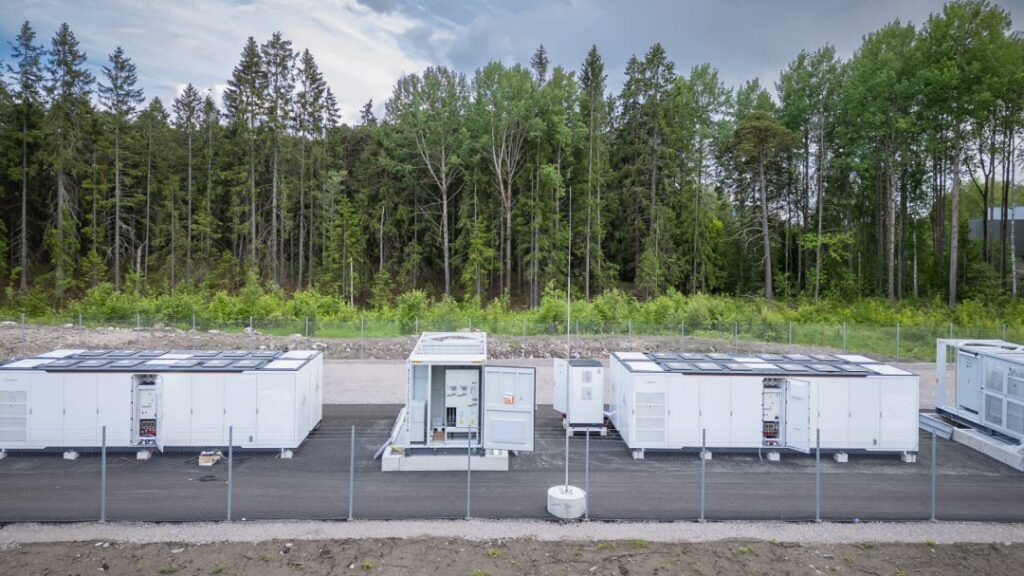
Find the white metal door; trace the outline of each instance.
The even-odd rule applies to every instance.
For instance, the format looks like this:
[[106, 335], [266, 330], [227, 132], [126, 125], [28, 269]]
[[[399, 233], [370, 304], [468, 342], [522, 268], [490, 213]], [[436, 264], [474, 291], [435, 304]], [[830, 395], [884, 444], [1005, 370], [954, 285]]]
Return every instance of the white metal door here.
[[294, 442], [294, 397], [295, 377], [294, 373], [260, 372], [257, 376], [257, 395], [258, 399], [257, 422], [257, 443], [259, 447], [276, 448], [290, 448]]
[[256, 442], [257, 400], [256, 373], [246, 372], [232, 376], [225, 384], [225, 435], [231, 427], [233, 445], [243, 447], [254, 447]]
[[918, 406], [919, 402], [917, 377], [906, 377], [904, 378], [887, 378], [884, 385], [880, 386], [881, 418], [879, 448], [887, 450], [899, 450], [916, 451], [918, 447]]
[[483, 382], [483, 448], [496, 449], [530, 451], [534, 450], [535, 378], [535, 370], [531, 368], [485, 366]]
[[566, 360], [557, 358], [553, 360], [553, 379], [554, 383], [553, 392], [553, 409], [564, 414], [566, 413], [566, 387], [568, 379], [568, 363]]
[[669, 432], [669, 443], [671, 448], [686, 448], [699, 447], [701, 442], [700, 433], [700, 388], [699, 381], [696, 377], [673, 373], [670, 377], [669, 388], [669, 407], [668, 416], [670, 421]]
[[706, 434], [706, 446], [711, 447], [730, 447], [731, 406], [730, 378], [725, 376], [709, 376], [700, 378], [700, 427]]
[[63, 384], [61, 374], [45, 373], [31, 374], [31, 402], [29, 410], [29, 435], [30, 445], [37, 448], [58, 447], [62, 445], [63, 425]]
[[97, 430], [97, 378], [95, 374], [70, 374], [63, 375], [64, 393], [64, 446], [75, 447], [99, 446], [99, 434]]
[[980, 360], [976, 355], [960, 351], [957, 355], [956, 374], [956, 402], [959, 407], [972, 411], [976, 414], [980, 413], [981, 407], [981, 381]]
[[190, 444], [194, 446], [220, 446], [226, 441], [224, 422], [224, 375], [219, 373], [212, 374], [195, 374], [191, 376], [192, 396], [190, 436]]
[[22, 374], [8, 373], [2, 375], [2, 381], [0, 381], [0, 449], [25, 446], [29, 442], [30, 436], [29, 430], [30, 414], [30, 399], [28, 387], [29, 374]]
[[191, 375], [187, 373], [169, 373], [158, 375], [158, 416], [157, 429], [158, 445], [162, 451], [164, 446], [189, 446], [191, 439], [191, 423], [192, 397]]
[[761, 446], [763, 438], [763, 379], [759, 377], [751, 377], [732, 377], [730, 383], [730, 433], [729, 446], [739, 448], [751, 448]]
[[98, 376], [97, 382], [98, 428], [106, 427], [107, 446], [125, 446], [131, 444], [133, 419], [132, 414], [132, 402], [133, 396], [132, 375], [125, 373], [103, 373]]
[[814, 382], [817, 394], [817, 427], [820, 432], [820, 442], [822, 448], [833, 449], [842, 449], [848, 447], [850, 414], [849, 403], [849, 384], [848, 379], [838, 378], [819, 378]]
[[635, 384], [634, 417], [634, 446], [642, 448], [663, 448], [668, 446], [669, 425], [668, 412], [668, 391], [666, 375], [653, 375], [643, 374], [638, 377]]
[[849, 389], [849, 405], [850, 409], [849, 432], [849, 448], [878, 449], [880, 415], [879, 396], [879, 382], [873, 378], [864, 378], [851, 381]]
[[810, 384], [806, 381], [790, 379], [786, 381], [785, 400], [785, 441], [788, 448], [809, 454], [812, 443], [810, 425]]

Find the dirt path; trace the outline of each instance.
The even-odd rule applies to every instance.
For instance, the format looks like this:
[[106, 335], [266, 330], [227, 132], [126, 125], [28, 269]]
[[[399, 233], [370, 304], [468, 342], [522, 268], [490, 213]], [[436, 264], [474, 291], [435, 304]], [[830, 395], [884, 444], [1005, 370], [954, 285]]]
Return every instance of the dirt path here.
[[804, 545], [741, 540], [704, 543], [658, 543], [640, 539], [593, 542], [556, 542], [520, 539], [473, 542], [464, 540], [425, 537], [413, 539], [270, 541], [253, 544], [240, 543], [196, 545], [169, 543], [140, 545], [99, 542], [24, 545], [0, 551], [0, 575], [53, 574], [98, 574], [123, 575], [156, 574], [206, 575], [213, 574], [257, 576], [281, 575], [376, 574], [384, 575], [441, 574], [459, 576], [601, 574], [621, 576], [648, 574], [742, 575], [767, 574], [818, 575], [822, 574], [877, 575], [958, 574], [997, 575], [1018, 573], [1024, 559], [1023, 545], [981, 544], [854, 544]]

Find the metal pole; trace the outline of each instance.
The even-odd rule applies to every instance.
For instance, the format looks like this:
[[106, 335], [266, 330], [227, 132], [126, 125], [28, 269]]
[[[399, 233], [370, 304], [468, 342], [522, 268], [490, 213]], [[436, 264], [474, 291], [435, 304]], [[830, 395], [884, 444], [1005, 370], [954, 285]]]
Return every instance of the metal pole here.
[[1007, 335], [1007, 326], [1004, 322], [1004, 324], [1002, 324], [1002, 338], [1005, 342]]
[[83, 347], [83, 318], [81, 312], [78, 316], [78, 325], [79, 347]]
[[252, 315], [249, 318], [249, 339], [248, 337], [249, 345], [250, 352], [253, 348], [254, 325]]
[[233, 489], [233, 426], [229, 426], [227, 480], [227, 496], [226, 517], [227, 521], [232, 521]]
[[196, 315], [194, 314], [193, 313], [191, 318], [192, 322], [192, 332], [195, 332], [196, 330]]
[[706, 498], [706, 429], [702, 429], [702, 442], [700, 456], [701, 463], [700, 478], [700, 511], [699, 522], [705, 522]]
[[472, 446], [472, 429], [467, 426], [467, 465], [466, 488], [466, 510], [465, 519], [469, 520], [471, 517], [471, 468]]
[[681, 330], [680, 351], [685, 353], [685, 321], [681, 321]]
[[585, 449], [585, 460], [584, 489], [584, 506], [585, 504], [584, 515], [585, 519], [589, 519], [589, 497], [590, 493], [589, 488], [589, 464], [590, 442], [590, 431], [586, 430]]
[[526, 344], [526, 332], [527, 330], [526, 325], [526, 321], [524, 318], [522, 321], [522, 345], [525, 350]]
[[19, 357], [24, 357], [26, 348], [26, 328], [25, 313], [22, 311], [20, 321], [21, 319], [21, 343]]
[[471, 316], [469, 319], [468, 317], [468, 325], [469, 331], [473, 331], [472, 318]]
[[307, 315], [305, 318], [305, 338], [309, 339], [309, 318]]
[[937, 521], [936, 508], [937, 484], [937, 436], [935, 430], [932, 431], [931, 460], [931, 482], [930, 505], [930, 521]]
[[101, 435], [101, 490], [100, 515], [100, 522], [105, 522], [107, 519], [107, 457], [106, 426], [103, 425]]
[[821, 471], [820, 448], [820, 429], [816, 429], [816, 436], [815, 464], [816, 480], [815, 503], [815, 522], [821, 522]]
[[738, 350], [738, 336], [739, 332], [738, 325], [738, 321], [734, 321], [734, 352]]
[[793, 328], [792, 321], [788, 321], [788, 351], [792, 353], [793, 337]]
[[418, 313], [415, 317], [415, 334], [419, 334], [419, 320]]
[[847, 324], [844, 320], [842, 327], [842, 348], [844, 352], [847, 352]]
[[951, 321], [949, 323], [948, 336], [951, 340], [953, 337], [953, 322]]
[[354, 424], [351, 428], [350, 455], [349, 485], [348, 504], [348, 514], [347, 519], [350, 521], [354, 519], [354, 499], [355, 477], [355, 457], [356, 439], [355, 428]]
[[360, 321], [360, 358], [362, 359], [364, 355], [365, 339], [365, 318], [361, 316]]
[[136, 315], [136, 330], [140, 330], [141, 328], [141, 316], [138, 312]]
[[628, 337], [631, 338], [632, 336], [632, 322], [630, 318], [628, 321]]
[[901, 333], [901, 327], [899, 323], [897, 323], [896, 328], [896, 362], [898, 363], [900, 360], [900, 355]]

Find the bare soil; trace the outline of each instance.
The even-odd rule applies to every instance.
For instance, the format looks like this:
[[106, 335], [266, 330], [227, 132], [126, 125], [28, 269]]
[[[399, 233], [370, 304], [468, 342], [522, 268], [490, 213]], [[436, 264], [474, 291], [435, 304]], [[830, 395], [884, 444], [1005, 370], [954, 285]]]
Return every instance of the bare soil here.
[[[52, 326], [28, 325], [23, 328], [15, 322], [0, 323], [0, 358], [29, 356], [60, 348], [117, 349], [319, 349], [330, 359], [406, 359], [417, 339], [413, 336], [386, 338], [306, 338], [300, 335], [277, 336], [260, 333], [228, 333], [217, 331], [188, 331], [170, 327], [134, 328], [80, 328], [73, 326]], [[615, 350], [680, 351], [680, 338], [665, 336], [586, 336], [572, 341], [573, 356], [603, 358]], [[489, 358], [497, 359], [547, 358], [564, 355], [566, 343], [563, 336], [488, 336]], [[754, 342], [701, 339], [686, 337], [685, 348], [707, 352], [717, 351], [740, 352], [836, 352], [826, 347], [791, 346]]]
[[647, 574], [742, 575], [786, 574], [801, 575], [835, 574], [840, 575], [998, 575], [1017, 574], [1024, 563], [1024, 544], [868, 544], [805, 545], [742, 540], [699, 543], [658, 543], [641, 540], [546, 542], [530, 539], [483, 542], [423, 537], [410, 539], [339, 540], [209, 544], [205, 545], [84, 542], [19, 545], [0, 551], [0, 575], [131, 575], [150, 574], [271, 576], [288, 575], [378, 574], [383, 575], [442, 574], [449, 576], [598, 574], [624, 576]]

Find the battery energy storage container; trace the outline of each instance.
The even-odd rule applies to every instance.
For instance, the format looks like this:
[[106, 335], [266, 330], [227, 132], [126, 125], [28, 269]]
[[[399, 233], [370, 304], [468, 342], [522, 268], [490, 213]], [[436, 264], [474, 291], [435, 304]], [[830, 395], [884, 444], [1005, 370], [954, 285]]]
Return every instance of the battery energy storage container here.
[[[1024, 441], [1024, 346], [1000, 340], [975, 340], [941, 339], [937, 341], [937, 358], [938, 396], [936, 404], [941, 412], [972, 425], [1018, 441]], [[947, 397], [947, 370], [950, 362], [955, 367], [952, 376], [952, 404]]]
[[912, 454], [918, 451], [918, 375], [856, 355], [820, 355], [786, 354], [732, 355], [719, 353], [668, 353], [614, 352], [610, 358], [611, 385], [609, 418], [636, 456], [648, 449], [677, 449], [705, 447], [718, 450], [789, 449], [805, 453], [815, 449], [819, 430], [821, 449], [833, 452], [869, 451]]
[[554, 377], [553, 406], [555, 410], [566, 415], [566, 427], [575, 430], [601, 430], [604, 425], [604, 368], [599, 361], [591, 359], [554, 359]]
[[128, 447], [182, 448], [226, 445], [231, 427], [234, 445], [243, 448], [296, 449], [322, 418], [322, 355], [319, 351], [111, 350], [57, 350], [34, 357], [10, 362], [0, 368], [0, 449], [88, 448], [101, 446], [102, 430], [106, 426], [106, 443], [109, 448]]

